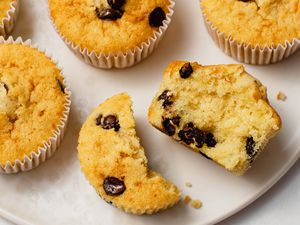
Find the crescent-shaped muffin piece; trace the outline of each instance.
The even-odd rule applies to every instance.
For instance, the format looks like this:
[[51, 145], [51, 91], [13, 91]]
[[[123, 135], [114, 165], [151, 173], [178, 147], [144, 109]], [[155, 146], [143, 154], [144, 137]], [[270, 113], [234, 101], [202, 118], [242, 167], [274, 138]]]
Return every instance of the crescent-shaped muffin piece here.
[[78, 155], [83, 172], [88, 180], [98, 193], [104, 200], [129, 213], [138, 214], [152, 214], [164, 209], [170, 208], [178, 202], [180, 198], [180, 191], [177, 187], [157, 173], [148, 169], [147, 158], [136, 134], [134, 116], [133, 118], [132, 103], [130, 97], [126, 94], [122, 93], [114, 96], [107, 100], [92, 112], [83, 126], [79, 136]]

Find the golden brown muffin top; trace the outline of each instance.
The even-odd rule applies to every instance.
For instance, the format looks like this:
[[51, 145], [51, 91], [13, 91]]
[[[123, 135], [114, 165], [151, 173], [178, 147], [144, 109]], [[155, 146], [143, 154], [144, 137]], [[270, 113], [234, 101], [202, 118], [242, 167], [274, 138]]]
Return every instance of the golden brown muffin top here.
[[3, 166], [9, 161], [13, 164], [17, 159], [23, 160], [25, 156], [29, 156], [32, 151], [37, 152], [38, 149], [53, 136], [53, 132], [57, 127], [63, 114], [65, 101], [65, 95], [61, 85], [63, 81], [60, 71], [53, 62], [42, 53], [37, 50], [21, 44], [1, 44], [0, 47], [0, 162]]
[[55, 24], [62, 36], [65, 36], [69, 41], [73, 42], [76, 46], [79, 45], [82, 49], [87, 48], [90, 52], [94, 51], [98, 54], [103, 53], [108, 54], [112, 52], [116, 53], [120, 51], [125, 52], [132, 49], [137, 46], [146, 41], [158, 30], [158, 27], [152, 26], [149, 25], [149, 15], [156, 7], [161, 7], [166, 15], [168, 12], [169, 0], [126, 0], [124, 5], [118, 10], [121, 14], [121, 18], [114, 20], [102, 19], [98, 18], [101, 11], [106, 8], [111, 8], [107, 0], [49, 0], [51, 16]]
[[240, 43], [244, 42], [253, 46], [259, 45], [261, 47], [281, 44], [284, 45], [286, 41], [292, 42], [294, 38], [300, 39], [300, 0], [252, 0], [248, 1], [234, 0], [202, 0], [201, 3], [204, 14], [206, 14], [207, 18], [219, 31], [224, 32], [227, 36], [231, 35], [233, 39], [238, 41]]

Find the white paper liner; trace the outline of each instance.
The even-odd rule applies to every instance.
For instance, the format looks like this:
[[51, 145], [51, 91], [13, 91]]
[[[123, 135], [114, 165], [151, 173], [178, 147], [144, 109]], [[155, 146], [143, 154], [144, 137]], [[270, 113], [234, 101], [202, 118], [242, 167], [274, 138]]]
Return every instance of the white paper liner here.
[[285, 41], [284, 45], [280, 44], [276, 46], [266, 46], [262, 48], [258, 45], [252, 48], [251, 44], [246, 44], [245, 42], [241, 43], [233, 39], [231, 35], [227, 36], [224, 32], [222, 32], [215, 27], [211, 21], [209, 21], [203, 9], [201, 4], [202, 13], [204, 20], [204, 22], [208, 32], [214, 41], [223, 52], [239, 61], [250, 64], [259, 65], [263, 65], [275, 63], [279, 62], [288, 57], [297, 51], [300, 47], [300, 39], [294, 38], [291, 42]]
[[13, 29], [17, 19], [19, 12], [20, 1], [19, 0], [15, 0], [15, 1], [11, 3], [10, 8], [7, 12], [7, 16], [2, 19], [2, 21], [0, 21], [0, 36], [4, 36], [5, 37], [10, 33], [11, 33]]
[[105, 69], [116, 68], [123, 68], [130, 67], [140, 62], [144, 59], [148, 57], [157, 47], [160, 41], [163, 37], [171, 21], [171, 18], [174, 12], [175, 3], [173, 0], [169, 0], [170, 4], [168, 8], [168, 13], [166, 14], [166, 18], [163, 22], [163, 25], [159, 27], [158, 31], [155, 31], [154, 33], [147, 41], [140, 44], [134, 48], [125, 52], [118, 52], [117, 54], [111, 53], [108, 55], [102, 53], [99, 55], [93, 51], [91, 52], [86, 48], [82, 49], [79, 45], [76, 46], [73, 42], [69, 40], [60, 32], [55, 23], [51, 17], [50, 10], [49, 11], [49, 16], [56, 31], [60, 36], [66, 44], [76, 55], [87, 63], [96, 67]]
[[[53, 132], [53, 136], [49, 138], [47, 142], [43, 143], [45, 144], [37, 150], [33, 150], [31, 154], [27, 156], [22, 160], [16, 160], [14, 163], [8, 162], [4, 165], [0, 164], [0, 173], [6, 174], [10, 174], [17, 173], [23, 171], [28, 171], [35, 168], [45, 161], [53, 155], [63, 139], [64, 135], [67, 125], [70, 109], [71, 103], [71, 93], [69, 89], [69, 85], [67, 83], [65, 78], [63, 82], [65, 89], [65, 94], [66, 100], [62, 117], [59, 123], [56, 128]], [[36, 45], [32, 45], [30, 40], [23, 41], [21, 37], [18, 37], [15, 41], [11, 36], [6, 40], [2, 37], [0, 37], [0, 44], [20, 44], [28, 46], [36, 49], [45, 54], [52, 62], [56, 64], [57, 68], [61, 71], [63, 70], [57, 65], [57, 61], [54, 60], [50, 54], [47, 54], [45, 50], [39, 49]]]

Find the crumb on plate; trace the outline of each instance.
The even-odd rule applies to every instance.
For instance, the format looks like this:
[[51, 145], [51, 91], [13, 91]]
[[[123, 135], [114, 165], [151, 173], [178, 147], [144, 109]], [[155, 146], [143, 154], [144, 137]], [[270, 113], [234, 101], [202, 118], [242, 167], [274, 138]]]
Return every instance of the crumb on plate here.
[[191, 188], [192, 187], [192, 183], [188, 182], [187, 183], [186, 181], [185, 186]]
[[284, 93], [280, 91], [281, 92], [278, 92], [277, 96], [277, 100], [285, 101], [287, 98], [287, 97]]
[[203, 203], [199, 200], [193, 200], [192, 203], [191, 202], [193, 208], [197, 209], [201, 208], [202, 204]]
[[184, 199], [184, 204], [188, 205], [192, 199], [191, 198], [189, 195], [186, 195]]

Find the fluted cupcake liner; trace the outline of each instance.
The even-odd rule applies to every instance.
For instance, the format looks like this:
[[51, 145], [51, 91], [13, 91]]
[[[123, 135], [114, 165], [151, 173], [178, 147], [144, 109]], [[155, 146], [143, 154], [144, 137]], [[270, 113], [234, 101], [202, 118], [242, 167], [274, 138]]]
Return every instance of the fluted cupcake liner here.
[[[35, 168], [52, 156], [56, 151], [60, 144], [64, 136], [67, 125], [70, 110], [71, 102], [71, 93], [69, 89], [69, 85], [67, 83], [64, 78], [64, 87], [66, 102], [65, 102], [63, 114], [60, 120], [60, 122], [57, 126], [52, 135], [42, 146], [37, 149], [39, 150], [33, 149], [30, 155], [24, 157], [24, 159], [19, 159], [14, 162], [9, 161], [4, 165], [0, 164], [0, 173], [7, 174], [11, 174], [31, 170]], [[32, 44], [30, 39], [25, 41], [20, 37], [15, 40], [10, 36], [7, 40], [0, 36], [0, 44], [20, 44], [28, 46], [37, 50], [44, 53], [52, 62], [56, 64], [57, 68], [61, 71], [63, 70], [57, 65], [57, 61], [54, 60], [50, 54], [43, 50]]]
[[130, 67], [140, 62], [144, 59], [148, 57], [157, 47], [160, 41], [163, 37], [171, 21], [171, 18], [174, 12], [175, 3], [173, 0], [169, 0], [170, 4], [168, 8], [168, 13], [166, 14], [166, 18], [163, 22], [163, 25], [159, 27], [158, 31], [155, 31], [153, 35], [146, 41], [140, 44], [132, 49], [128, 50], [125, 52], [118, 52], [117, 54], [113, 53], [108, 54], [108, 55], [104, 53], [98, 54], [93, 51], [91, 52], [86, 48], [82, 49], [79, 45], [75, 45], [72, 41], [68, 40], [59, 30], [55, 24], [49, 12], [52, 23], [56, 31], [60, 36], [68, 47], [81, 59], [87, 63], [96, 67], [105, 69], [118, 68], [125, 68]]
[[297, 51], [300, 47], [300, 39], [295, 38], [291, 41], [286, 40], [283, 44], [268, 46], [260, 47], [259, 45], [253, 46], [244, 42], [240, 43], [237, 41], [230, 35], [229, 36], [222, 32], [214, 26], [212, 22], [208, 19], [202, 8], [202, 13], [205, 25], [208, 32], [214, 41], [223, 52], [237, 60], [241, 62], [250, 64], [259, 65], [263, 65], [275, 63], [281, 61], [290, 56]]
[[5, 37], [10, 33], [11, 33], [13, 29], [17, 19], [19, 12], [20, 1], [19, 0], [15, 0], [15, 1], [11, 3], [10, 8], [7, 12], [6, 18], [5, 16], [2, 20], [1, 22], [0, 20], [0, 36], [4, 36]]

